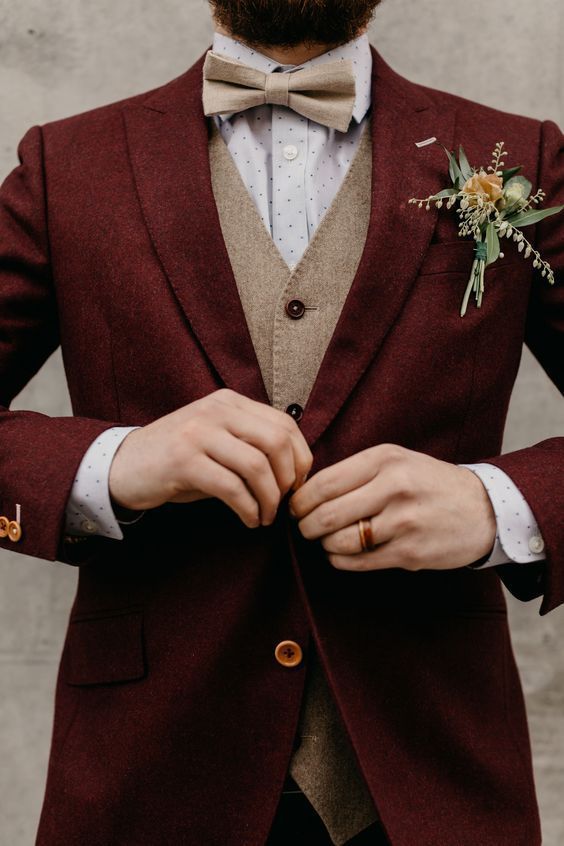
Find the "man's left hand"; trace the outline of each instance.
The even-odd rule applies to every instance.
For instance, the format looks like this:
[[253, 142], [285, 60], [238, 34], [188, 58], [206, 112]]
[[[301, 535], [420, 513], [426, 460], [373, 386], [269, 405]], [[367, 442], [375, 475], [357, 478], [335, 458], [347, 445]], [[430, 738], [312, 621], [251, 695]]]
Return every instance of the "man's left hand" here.
[[[339, 570], [362, 571], [398, 567], [413, 571], [421, 569], [455, 569], [471, 564], [492, 550], [496, 534], [496, 518], [484, 484], [471, 470], [394, 444], [384, 443], [355, 454], [314, 474], [291, 497], [288, 504], [298, 520], [301, 533], [307, 539], [320, 539], [332, 565]], [[379, 545], [372, 551], [362, 551], [357, 520], [370, 519], [374, 542]]]

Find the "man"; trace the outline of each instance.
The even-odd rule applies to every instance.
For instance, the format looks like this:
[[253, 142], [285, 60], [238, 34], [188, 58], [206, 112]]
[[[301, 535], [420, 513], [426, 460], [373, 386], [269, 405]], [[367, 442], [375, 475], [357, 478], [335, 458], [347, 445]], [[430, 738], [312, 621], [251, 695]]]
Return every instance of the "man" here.
[[[564, 599], [564, 533], [561, 486], [564, 438], [553, 438], [500, 457], [507, 408], [524, 340], [560, 389], [564, 385], [562, 222], [554, 217], [537, 226], [535, 245], [556, 271], [554, 287], [536, 277], [516, 249], [488, 270], [485, 302], [460, 319], [457, 306], [473, 257], [473, 243], [458, 238], [456, 218], [435, 210], [419, 215], [406, 200], [441, 189], [446, 169], [436, 146], [415, 147], [434, 135], [452, 150], [462, 143], [477, 165], [502, 137], [525, 174], [537, 177], [551, 206], [564, 198], [563, 138], [557, 126], [507, 114], [411, 83], [394, 72], [368, 43], [365, 29], [378, 2], [250, 2], [213, 2], [214, 44], [185, 74], [158, 89], [75, 117], [30, 129], [19, 146], [20, 164], [2, 186], [0, 209], [2, 347], [2, 513], [6, 515], [5, 547], [79, 567], [79, 581], [60, 664], [49, 772], [37, 844], [127, 844], [392, 844], [398, 846], [539, 845], [540, 834], [523, 697], [511, 649], [501, 580], [522, 600], [543, 596], [541, 614]], [[11, 401], [60, 341], [75, 418], [55, 418], [8, 410]]]

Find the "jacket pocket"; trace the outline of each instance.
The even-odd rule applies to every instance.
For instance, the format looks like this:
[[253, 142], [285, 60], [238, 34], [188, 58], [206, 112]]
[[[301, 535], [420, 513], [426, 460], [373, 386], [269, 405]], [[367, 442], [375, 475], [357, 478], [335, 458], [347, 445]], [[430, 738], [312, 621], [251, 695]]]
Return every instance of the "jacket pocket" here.
[[81, 617], [70, 620], [65, 645], [64, 679], [69, 685], [86, 685], [105, 684], [130, 681], [143, 678], [146, 674], [147, 668], [143, 634], [143, 612], [139, 609], [134, 610], [116, 611], [100, 616]]
[[[419, 271], [420, 276], [454, 273], [462, 273], [469, 277], [475, 256], [475, 243], [473, 239], [462, 239], [455, 241], [430, 243]], [[488, 271], [516, 263], [523, 258], [518, 254], [512, 255], [511, 249], [512, 245], [508, 243], [504, 258], [500, 258], [493, 264], [488, 267]]]

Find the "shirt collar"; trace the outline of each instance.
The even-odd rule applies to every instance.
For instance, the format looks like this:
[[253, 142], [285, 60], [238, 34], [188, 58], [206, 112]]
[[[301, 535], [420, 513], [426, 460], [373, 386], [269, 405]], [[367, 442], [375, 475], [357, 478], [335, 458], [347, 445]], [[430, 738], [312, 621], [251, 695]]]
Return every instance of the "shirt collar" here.
[[[363, 119], [371, 104], [372, 58], [368, 37], [366, 33], [338, 47], [332, 49], [299, 65], [284, 65], [237, 40], [216, 31], [213, 38], [212, 51], [250, 66], [265, 73], [271, 73], [280, 68], [283, 73], [303, 68], [308, 68], [332, 61], [351, 59], [355, 78], [356, 94], [352, 115], [358, 124]], [[233, 113], [224, 113], [219, 116], [223, 120], [229, 119]]]

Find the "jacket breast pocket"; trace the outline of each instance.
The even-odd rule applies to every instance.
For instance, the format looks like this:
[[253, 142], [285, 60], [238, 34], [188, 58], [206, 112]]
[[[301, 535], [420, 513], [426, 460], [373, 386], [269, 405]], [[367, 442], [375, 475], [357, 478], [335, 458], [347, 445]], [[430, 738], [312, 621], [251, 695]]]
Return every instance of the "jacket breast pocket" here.
[[99, 615], [81, 616], [70, 620], [64, 648], [64, 680], [71, 685], [92, 685], [125, 682], [143, 678], [147, 672], [147, 667], [143, 631], [143, 613], [141, 609], [107, 612]]
[[[469, 278], [475, 255], [475, 242], [471, 239], [460, 239], [456, 241], [430, 243], [419, 270], [419, 276], [425, 276], [457, 273], [465, 275]], [[504, 256], [499, 258], [495, 263], [489, 266], [488, 271], [516, 263], [520, 257], [513, 255], [511, 249], [513, 245], [508, 243]]]

